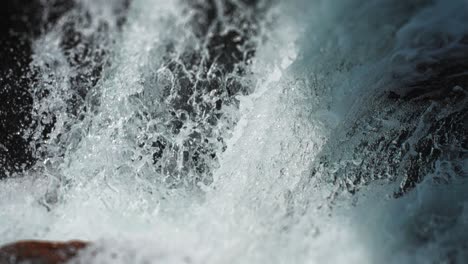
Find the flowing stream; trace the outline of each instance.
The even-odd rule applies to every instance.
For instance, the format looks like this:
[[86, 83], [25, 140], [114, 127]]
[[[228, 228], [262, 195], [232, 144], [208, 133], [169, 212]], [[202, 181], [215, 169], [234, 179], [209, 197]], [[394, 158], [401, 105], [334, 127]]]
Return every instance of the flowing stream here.
[[[33, 96], [32, 127], [24, 129], [24, 137], [29, 139], [37, 161], [30, 169], [0, 181], [0, 245], [21, 239], [90, 240], [96, 243], [71, 262], [80, 263], [464, 263], [468, 258], [468, 222], [467, 85], [466, 78], [468, 67], [468, 4], [465, 0], [366, 1], [340, 0], [245, 1], [239, 0], [196, 1], [138, 0], [130, 1], [76, 0], [76, 4], [34, 41], [31, 70], [35, 75], [31, 90]], [[447, 78], [444, 63], [455, 64]]]

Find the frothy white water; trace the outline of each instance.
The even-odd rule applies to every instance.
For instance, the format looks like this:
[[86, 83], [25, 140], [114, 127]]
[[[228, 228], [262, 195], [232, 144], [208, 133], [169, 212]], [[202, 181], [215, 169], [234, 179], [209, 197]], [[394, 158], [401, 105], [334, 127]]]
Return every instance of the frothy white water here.
[[[451, 254], [454, 261], [463, 261], [468, 224], [466, 180], [457, 177], [448, 185], [435, 185], [432, 174], [404, 197], [397, 199], [391, 197], [403, 175], [379, 175], [357, 186], [358, 192], [354, 195], [344, 191], [341, 184], [353, 179], [346, 170], [348, 164], [360, 164], [371, 153], [356, 157], [352, 152], [356, 139], [379, 137], [381, 132], [391, 134], [391, 128], [408, 125], [397, 118], [405, 113], [406, 107], [377, 129], [375, 120], [392, 107], [378, 96], [386, 88], [399, 88], [401, 81], [392, 79], [392, 71], [404, 72], [436, 51], [417, 50], [410, 45], [423, 36], [408, 33], [416, 27], [426, 25], [428, 15], [438, 10], [459, 25], [466, 17], [466, 2], [418, 1], [411, 3], [395, 3], [391, 1], [294, 1], [278, 4], [270, 11], [276, 22], [264, 30], [268, 40], [259, 45], [249, 74], [240, 77], [254, 88], [250, 95], [239, 96], [239, 109], [229, 105], [223, 109], [223, 119], [208, 137], [206, 123], [195, 121], [186, 123], [186, 129], [172, 138], [174, 149], [165, 158], [167, 172], [154, 171], [151, 150], [137, 147], [139, 137], [173, 136], [161, 124], [170, 119], [169, 102], [164, 96], [164, 88], [177, 77], [161, 65], [169, 44], [175, 45], [173, 58], [179, 59], [177, 52], [197, 48], [198, 43], [190, 31], [182, 4], [177, 2], [136, 0], [132, 4], [122, 33], [113, 32], [117, 40], [112, 49], [111, 64], [86, 100], [86, 105], [94, 110], [72, 125], [78, 130], [54, 130], [56, 134], [80, 131], [77, 142], [66, 146], [65, 155], [49, 158], [44, 169], [38, 169], [22, 178], [2, 181], [0, 187], [0, 244], [21, 239], [84, 239], [98, 242], [76, 260], [88, 263], [425, 263], [442, 259]], [[212, 143], [220, 160], [213, 165], [213, 183], [199, 185], [200, 189], [170, 188], [164, 178], [195, 177], [183, 169], [181, 154], [185, 139], [190, 137], [190, 127], [195, 128], [209, 140], [222, 135], [227, 147], [224, 152], [220, 143]], [[437, 32], [446, 32], [454, 42], [468, 31], [462, 26], [455, 32], [452, 23], [445, 23], [446, 28], [430, 31], [430, 26], [424, 27], [428, 38], [437, 37]], [[321, 156], [334, 156], [333, 166], [317, 165]], [[56, 197], [57, 203], [43, 205], [45, 193]], [[359, 136], [347, 136], [356, 123]], [[145, 111], [153, 111], [155, 118], [144, 119]], [[462, 174], [466, 172], [466, 159], [461, 158]], [[156, 81], [147, 85], [150, 74], [156, 74]], [[444, 163], [441, 159], [438, 170], [444, 172]], [[445, 25], [435, 18], [430, 24]], [[47, 103], [63, 105], [61, 99]], [[371, 119], [365, 126], [358, 122]]]

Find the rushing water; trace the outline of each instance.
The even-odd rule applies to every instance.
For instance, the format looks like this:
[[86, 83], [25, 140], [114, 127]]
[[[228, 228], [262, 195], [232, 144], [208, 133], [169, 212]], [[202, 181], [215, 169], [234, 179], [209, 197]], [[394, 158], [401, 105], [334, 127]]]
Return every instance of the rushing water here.
[[30, 67], [36, 78], [31, 87], [33, 97], [32, 126], [23, 132], [35, 154], [36, 164], [21, 174], [0, 181], [0, 244], [22, 239], [80, 239], [97, 241], [75, 261], [87, 263], [462, 263], [468, 259], [468, 186], [466, 86], [468, 43], [468, 3], [463, 0], [365, 1], [339, 0], [248, 1], [181, 1], [144, 0], [122, 1], [95, 1], [81, 0], [33, 43], [33, 58]]

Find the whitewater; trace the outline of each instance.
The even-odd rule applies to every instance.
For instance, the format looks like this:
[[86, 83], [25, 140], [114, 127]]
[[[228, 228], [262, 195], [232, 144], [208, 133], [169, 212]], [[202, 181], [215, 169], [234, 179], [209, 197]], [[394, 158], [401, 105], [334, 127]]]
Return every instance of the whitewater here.
[[[433, 72], [414, 69], [439, 57], [451, 59], [468, 50], [468, 3], [463, 0], [368, 1], [348, 0], [316, 0], [260, 1], [254, 8], [245, 1], [214, 1], [221, 32], [238, 32], [244, 59], [223, 74], [214, 67], [206, 67], [212, 60], [201, 35], [193, 24], [199, 14], [191, 9], [189, 1], [135, 0], [129, 4], [124, 24], [119, 25], [119, 1], [77, 0], [77, 7], [69, 11], [51, 28], [34, 41], [32, 68], [38, 73], [34, 87], [34, 119], [47, 119], [23, 133], [36, 141], [38, 163], [21, 174], [0, 181], [0, 244], [26, 239], [68, 240], [79, 239], [94, 243], [70, 263], [462, 263], [468, 259], [468, 164], [466, 142], [466, 87], [455, 85], [448, 90], [454, 96], [442, 98], [424, 93], [415, 100], [391, 99], [394, 93], [404, 96], [407, 84], [423, 80]], [[71, 27], [89, 40], [88, 48], [78, 45], [68, 51], [60, 45], [70, 21], [87, 16]], [[92, 71], [96, 56], [102, 68], [101, 78], [87, 85], [86, 93], [72, 86], [70, 80], [87, 71]], [[70, 51], [85, 57], [82, 67], [72, 63], [67, 58]], [[209, 88], [187, 92], [183, 85], [186, 77], [189, 84]], [[238, 7], [224, 18], [223, 11], [231, 4]], [[228, 86], [234, 80], [240, 88], [232, 93]], [[46, 139], [40, 135], [50, 130]]]

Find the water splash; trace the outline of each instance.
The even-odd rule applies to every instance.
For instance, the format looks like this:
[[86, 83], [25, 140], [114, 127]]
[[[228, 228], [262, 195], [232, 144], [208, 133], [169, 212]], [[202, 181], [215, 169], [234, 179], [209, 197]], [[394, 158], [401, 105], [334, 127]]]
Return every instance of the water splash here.
[[[408, 3], [379, 0], [363, 3], [359, 1], [293, 1], [289, 3], [261, 1], [254, 6], [245, 1], [212, 1], [178, 2], [135, 0], [130, 5], [125, 24], [119, 29], [118, 3], [84, 1], [59, 21], [56, 27], [36, 42], [34, 66], [39, 68], [35, 114], [47, 113], [42, 124], [32, 130], [41, 147], [38, 151], [41, 162], [23, 178], [2, 180], [0, 187], [0, 225], [1, 243], [23, 238], [90, 239], [98, 242], [77, 260], [92, 263], [292, 263], [421, 263], [446, 261], [461, 262], [466, 258], [466, 132], [466, 90], [460, 77], [455, 89], [441, 68], [430, 66], [430, 70], [418, 71], [419, 64], [431, 65], [433, 59], [458, 57], [464, 49], [466, 6], [465, 1], [415, 1]], [[70, 63], [60, 41], [65, 36], [62, 28], [77, 12], [89, 12], [90, 21], [74, 26], [76, 31], [86, 31], [92, 52], [84, 57], [92, 66]], [[98, 81], [75, 86], [74, 77], [96, 67], [104, 67]], [[438, 85], [430, 91], [415, 91], [414, 86], [432, 78], [435, 70]], [[74, 87], [85, 87], [81, 101], [73, 98], [80, 92]], [[70, 50], [76, 57], [85, 52], [74, 46]], [[433, 91], [444, 90], [452, 91], [434, 96]], [[224, 43], [239, 43], [227, 48]]]

